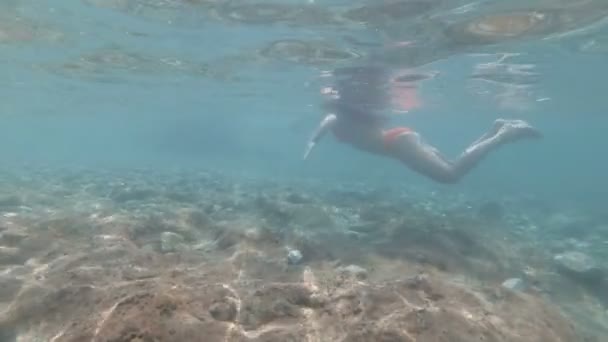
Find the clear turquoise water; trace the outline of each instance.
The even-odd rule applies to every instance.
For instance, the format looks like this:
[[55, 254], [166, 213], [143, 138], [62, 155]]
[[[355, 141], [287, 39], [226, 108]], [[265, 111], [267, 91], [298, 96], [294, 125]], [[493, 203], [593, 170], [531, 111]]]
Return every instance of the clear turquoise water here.
[[[364, 23], [335, 22], [342, 12], [367, 4], [363, 1], [291, 1], [275, 2], [306, 9], [285, 21], [246, 21], [247, 13], [235, 15], [249, 1], [123, 0], [67, 0], [53, 3], [29, 0], [3, 1], [0, 24], [1, 92], [0, 151], [3, 165], [50, 165], [91, 167], [218, 168], [238, 172], [289, 178], [308, 177], [355, 180], [368, 183], [431, 183], [394, 162], [366, 155], [327, 138], [306, 164], [299, 160], [306, 141], [321, 116], [319, 89], [323, 83], [320, 72], [345, 65], [366, 63], [366, 55], [383, 53], [376, 47], [402, 41], [418, 42], [416, 50], [409, 50], [396, 60], [399, 66], [421, 72], [438, 72], [434, 78], [421, 83], [418, 90], [423, 106], [395, 119], [395, 123], [413, 126], [448, 155], [455, 155], [499, 117], [524, 118], [539, 127], [546, 136], [542, 143], [518, 144], [496, 152], [452, 191], [529, 192], [536, 195], [581, 198], [595, 204], [606, 195], [608, 165], [604, 159], [606, 121], [605, 88], [608, 49], [607, 4], [603, 1], [485, 1], [474, 3], [438, 0], [431, 11], [418, 16], [408, 15], [392, 20], [363, 17]], [[537, 26], [541, 31], [492, 44], [481, 44], [476, 37], [464, 43], [444, 32], [462, 22], [479, 20], [487, 15], [533, 10], [548, 11]], [[344, 62], [319, 61], [312, 63], [264, 56], [259, 51], [281, 38], [321, 42], [339, 49], [355, 51], [364, 57]], [[477, 67], [497, 62], [504, 53], [515, 54], [495, 66], [493, 77], [503, 83], [471, 78]], [[312, 8], [318, 12], [307, 20], [303, 15]], [[523, 66], [534, 75], [520, 75]]]

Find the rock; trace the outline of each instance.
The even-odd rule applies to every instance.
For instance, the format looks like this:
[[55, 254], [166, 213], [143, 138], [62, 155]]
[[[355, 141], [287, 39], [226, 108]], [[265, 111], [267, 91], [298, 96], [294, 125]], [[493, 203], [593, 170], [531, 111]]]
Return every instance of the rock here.
[[236, 303], [232, 300], [226, 300], [222, 301], [219, 301], [213, 304], [209, 310], [210, 314], [215, 320], [229, 322], [235, 320], [237, 315], [237, 308]]
[[176, 233], [172, 232], [163, 232], [161, 235], [161, 251], [166, 253], [171, 252], [175, 252], [179, 250], [184, 242], [184, 238], [180, 235]]
[[348, 265], [350, 266], [343, 267], [339, 267], [337, 271], [341, 274], [345, 275], [349, 275], [354, 277], [359, 280], [363, 280], [367, 278], [368, 275], [367, 270], [357, 265]]
[[518, 278], [511, 278], [506, 280], [502, 283], [502, 287], [515, 291], [523, 291], [527, 288], [525, 283], [522, 279]]
[[604, 276], [604, 272], [595, 262], [591, 257], [581, 252], [572, 251], [556, 255], [553, 259], [559, 272], [576, 280], [587, 282], [591, 281], [592, 282], [601, 281]]
[[287, 258], [288, 264], [292, 265], [296, 265], [300, 263], [303, 257], [302, 253], [298, 250], [297, 249], [293, 249], [288, 252]]

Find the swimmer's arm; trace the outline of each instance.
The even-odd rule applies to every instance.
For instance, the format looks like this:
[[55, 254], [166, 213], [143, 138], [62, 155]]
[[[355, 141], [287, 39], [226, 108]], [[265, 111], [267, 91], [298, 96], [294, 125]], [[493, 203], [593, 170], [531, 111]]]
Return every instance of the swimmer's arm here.
[[306, 160], [311, 152], [318, 142], [335, 123], [337, 119], [336, 115], [330, 114], [323, 119], [313, 134], [307, 145], [307, 147], [303, 157], [304, 160]]

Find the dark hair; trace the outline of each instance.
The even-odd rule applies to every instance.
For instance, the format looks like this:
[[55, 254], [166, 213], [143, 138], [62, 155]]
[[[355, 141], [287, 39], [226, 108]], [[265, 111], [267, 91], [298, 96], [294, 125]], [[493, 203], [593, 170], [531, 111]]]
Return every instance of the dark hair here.
[[341, 68], [334, 71], [335, 83], [334, 87], [338, 95], [336, 99], [327, 100], [324, 104], [324, 108], [332, 110], [338, 115], [342, 115], [352, 117], [363, 120], [381, 120], [387, 117], [381, 113], [387, 108], [390, 103], [390, 95], [387, 90], [388, 84], [389, 73], [387, 69], [381, 66], [370, 65], [368, 66]]

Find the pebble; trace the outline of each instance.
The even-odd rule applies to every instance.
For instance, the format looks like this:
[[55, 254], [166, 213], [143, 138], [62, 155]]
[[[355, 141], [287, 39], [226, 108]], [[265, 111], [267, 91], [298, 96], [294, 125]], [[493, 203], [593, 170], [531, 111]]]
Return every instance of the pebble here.
[[293, 249], [289, 251], [287, 257], [288, 264], [292, 265], [296, 265], [300, 263], [303, 257], [302, 253], [298, 250], [297, 249]]

